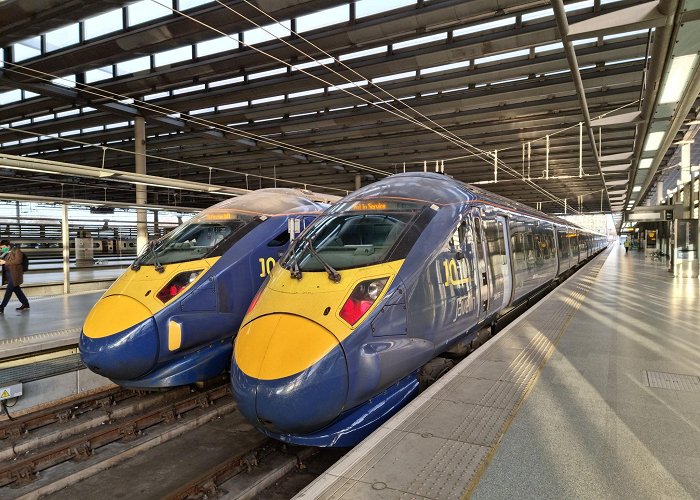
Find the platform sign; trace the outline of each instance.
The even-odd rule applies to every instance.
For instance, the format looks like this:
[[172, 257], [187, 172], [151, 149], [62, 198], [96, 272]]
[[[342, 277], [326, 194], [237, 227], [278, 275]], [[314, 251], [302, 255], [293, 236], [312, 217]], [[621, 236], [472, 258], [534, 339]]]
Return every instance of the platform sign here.
[[18, 383], [13, 385], [0, 387], [0, 400], [4, 400], [18, 397], [22, 395], [22, 384]]

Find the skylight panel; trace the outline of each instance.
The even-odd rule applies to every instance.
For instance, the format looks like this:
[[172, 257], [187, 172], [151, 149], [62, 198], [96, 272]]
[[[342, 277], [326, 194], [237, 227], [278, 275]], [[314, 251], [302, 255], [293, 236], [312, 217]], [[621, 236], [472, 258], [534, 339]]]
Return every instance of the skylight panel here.
[[225, 36], [202, 42], [196, 44], [196, 51], [197, 57], [202, 57], [217, 53], [233, 50], [239, 48], [239, 43], [234, 34], [231, 38]]
[[298, 64], [294, 64], [293, 69], [296, 70], [306, 69], [323, 65], [328, 65], [334, 62], [334, 58], [326, 58], [324, 59], [314, 60]]
[[242, 82], [245, 79], [241, 76], [237, 76], [239, 77], [235, 77], [223, 80], [215, 81], [209, 83], [209, 88], [213, 88], [221, 86], [229, 85]]
[[469, 66], [470, 62], [469, 60], [464, 60], [466, 61], [461, 61], [428, 68], [421, 69], [419, 74], [424, 75], [444, 71], [446, 71], [454, 69], [461, 68]]
[[641, 34], [648, 34], [649, 30], [647, 29], [638, 30], [623, 32], [604, 36], [602, 40], [606, 41], [619, 38]]
[[404, 7], [410, 5], [415, 5], [417, 0], [384, 0], [380, 1], [374, 0], [360, 0], [355, 2], [356, 17], [359, 18]]
[[276, 39], [290, 36], [290, 28], [291, 24], [289, 20], [288, 20], [268, 25], [260, 28], [256, 28], [249, 30], [243, 32], [243, 39], [245, 44], [249, 46]]
[[559, 50], [563, 49], [563, 43], [561, 42], [556, 42], [558, 43], [554, 43], [541, 46], [535, 47], [535, 53], [545, 52], [546, 51]]
[[113, 78], [113, 68], [111, 65], [100, 68], [86, 71], [85, 74], [85, 80], [87, 84], [103, 80]]
[[432, 42], [447, 39], [447, 32], [442, 32], [444, 33], [439, 33], [421, 37], [396, 43], [392, 46], [395, 50], [418, 45], [423, 45]]
[[336, 24], [348, 22], [350, 10], [348, 4], [345, 4], [298, 17], [296, 20], [296, 31], [299, 33], [329, 26]]
[[142, 98], [146, 101], [147, 101], [164, 98], [169, 96], [170, 94], [167, 90], [166, 91], [156, 93], [152, 94], [146, 95]]
[[116, 67], [117, 71], [117, 76], [135, 73], [141, 71], [150, 69], [150, 56], [144, 56], [133, 59], [117, 63]]
[[201, 6], [201, 5], [210, 4], [214, 3], [214, 0], [179, 0], [178, 7], [179, 5], [179, 10], [186, 10]]
[[155, 59], [155, 66], [157, 67], [185, 61], [192, 59], [192, 46], [187, 46], [181, 47], [157, 53], [154, 55]]
[[542, 18], [554, 15], [552, 7], [548, 9], [540, 10], [538, 11], [522, 15], [522, 21], [528, 21]]
[[270, 76], [286, 73], [288, 67], [283, 67], [281, 68], [277, 68], [266, 71], [248, 74], [248, 79], [251, 80], [263, 78]]
[[11, 103], [21, 101], [22, 97], [21, 91], [17, 89], [1, 93], [0, 94], [0, 105], [10, 104]]
[[257, 99], [251, 100], [251, 104], [255, 105], [258, 104], [262, 104], [271, 102], [282, 101], [284, 100], [284, 95], [277, 95], [279, 96], [274, 96]]
[[291, 99], [299, 97], [307, 96], [311, 95], [320, 94], [324, 92], [326, 88], [316, 88], [318, 89], [314, 89], [297, 92], [288, 94], [288, 97]]
[[582, 1], [566, 5], [564, 7], [566, 12], [569, 12], [575, 10], [587, 8], [590, 8], [594, 6], [594, 1], [592, 0], [584, 0], [586, 1]]
[[46, 48], [47, 52], [56, 50], [79, 43], [79, 25], [76, 23], [45, 33]]
[[208, 113], [211, 113], [215, 111], [215, 107], [208, 107], [204, 108], [201, 108], [192, 110], [188, 113], [191, 115], [196, 115]]
[[68, 116], [76, 115], [80, 113], [80, 109], [68, 109], [70, 110], [63, 111], [56, 113], [56, 118], [60, 118]]
[[86, 39], [90, 39], [109, 33], [123, 29], [123, 17], [121, 7], [87, 19], [83, 21]]
[[220, 111], [231, 109], [248, 106], [248, 101], [242, 101], [240, 102], [233, 103], [221, 105], [216, 108]]
[[383, 76], [372, 79], [372, 83], [378, 83], [395, 80], [409, 78], [414, 78], [416, 75], [416, 71], [407, 71], [409, 72], [404, 72], [396, 74]]
[[355, 88], [365, 86], [368, 84], [368, 80], [362, 80], [360, 81], [350, 82], [329, 87], [330, 92], [331, 91], [347, 89]]
[[515, 17], [507, 17], [509, 18], [500, 19], [480, 24], [459, 29], [453, 31], [453, 36], [455, 37], [463, 35], [485, 31], [500, 27], [509, 26], [515, 24]]
[[127, 8], [129, 26], [133, 26], [170, 15], [173, 12], [168, 8], [163, 6], [150, 0], [142, 0], [130, 5]]
[[[172, 92], [173, 95], [178, 95], [182, 94], [187, 93], [204, 90], [205, 86], [204, 84], [197, 84], [199, 85], [195, 85], [187, 87], [176, 89], [175, 88]], [[179, 114], [178, 112], [178, 116], [179, 118]]]
[[62, 86], [67, 87], [74, 88], [76, 84], [76, 78], [74, 74], [72, 75], [66, 75], [62, 77], [51, 80], [51, 83]]
[[18, 42], [13, 45], [14, 62], [19, 62], [37, 56], [41, 54], [41, 37], [35, 37]]
[[529, 55], [529, 49], [522, 49], [520, 50], [512, 51], [504, 53], [487, 56], [475, 59], [475, 64], [480, 64], [512, 58], [516, 57], [525, 56]]
[[338, 59], [342, 61], [359, 58], [381, 53], [385, 53], [387, 50], [387, 46], [381, 46], [377, 47], [340, 55]]

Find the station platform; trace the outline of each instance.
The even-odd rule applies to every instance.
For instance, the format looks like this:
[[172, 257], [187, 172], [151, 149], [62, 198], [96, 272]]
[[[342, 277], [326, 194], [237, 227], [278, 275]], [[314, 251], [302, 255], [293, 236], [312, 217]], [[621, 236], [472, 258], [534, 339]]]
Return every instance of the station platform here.
[[30, 310], [16, 311], [19, 303], [14, 297], [0, 317], [0, 360], [29, 353], [49, 350], [77, 344], [80, 332], [85, 319], [90, 310], [105, 291], [101, 290], [49, 297], [30, 298]]
[[479, 499], [546, 498], [700, 498], [700, 296], [698, 279], [673, 278], [663, 263], [655, 262], [636, 252], [627, 255], [618, 244], [602, 253], [509, 326], [464, 360], [298, 494], [297, 498], [378, 498], [474, 498]]

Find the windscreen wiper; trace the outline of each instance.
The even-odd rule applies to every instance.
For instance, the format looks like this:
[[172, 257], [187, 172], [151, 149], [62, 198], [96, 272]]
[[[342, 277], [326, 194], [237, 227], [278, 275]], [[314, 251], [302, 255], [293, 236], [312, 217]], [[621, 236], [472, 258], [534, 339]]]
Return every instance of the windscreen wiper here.
[[131, 269], [137, 272], [141, 267], [141, 261], [146, 255], [146, 253], [150, 253], [153, 259], [154, 265], [155, 270], [159, 273], [164, 273], [164, 268], [158, 259], [157, 253], [155, 251], [155, 247], [158, 240], [153, 240], [147, 244], [146, 251], [132, 264]]
[[337, 283], [341, 281], [341, 275], [331, 266], [323, 259], [320, 256], [313, 246], [313, 242], [317, 236], [315, 236], [307, 241], [307, 245], [309, 250], [314, 257], [320, 262], [328, 274], [330, 280]]
[[290, 276], [295, 279], [302, 280], [302, 273], [298, 263], [297, 257], [295, 256], [296, 248], [299, 239], [295, 239], [292, 243], [288, 251], [289, 255], [288, 264], [289, 264]]

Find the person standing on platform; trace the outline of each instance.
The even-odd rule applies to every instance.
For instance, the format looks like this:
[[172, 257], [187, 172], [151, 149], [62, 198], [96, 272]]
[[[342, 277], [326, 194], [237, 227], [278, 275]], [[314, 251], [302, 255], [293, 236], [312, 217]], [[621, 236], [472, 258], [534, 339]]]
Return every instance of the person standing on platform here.
[[4, 297], [0, 306], [0, 314], [4, 314], [4, 309], [9, 302], [14, 292], [22, 305], [16, 309], [22, 311], [30, 308], [28, 300], [21, 288], [23, 283], [24, 265], [24, 253], [18, 248], [12, 248], [11, 244], [9, 240], [2, 240], [0, 243], [0, 255], [3, 255], [0, 259], [0, 265], [2, 265], [2, 283], [7, 285]]
[[631, 242], [629, 238], [626, 238], [624, 242], [625, 253], [627, 254], [628, 253], [631, 246]]

